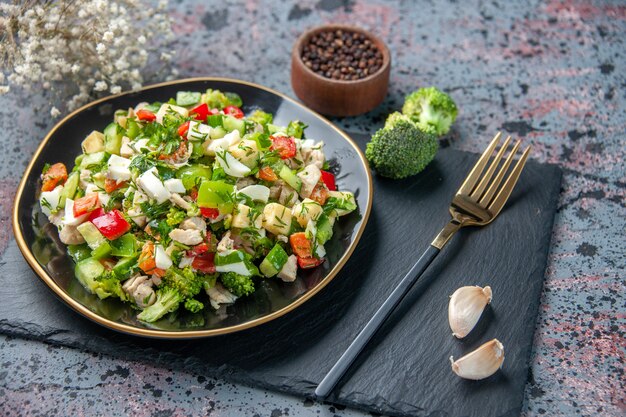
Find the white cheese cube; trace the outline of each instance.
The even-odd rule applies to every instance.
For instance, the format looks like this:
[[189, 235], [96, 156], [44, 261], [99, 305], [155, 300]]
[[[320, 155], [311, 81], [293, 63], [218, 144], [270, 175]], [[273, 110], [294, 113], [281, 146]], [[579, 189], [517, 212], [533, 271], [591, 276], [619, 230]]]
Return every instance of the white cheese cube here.
[[190, 121], [187, 137], [188, 140], [205, 140], [210, 135], [212, 128], [208, 125], [194, 121]]
[[126, 158], [121, 157], [117, 155], [111, 155], [108, 161], [108, 178], [113, 179], [119, 181], [126, 181], [131, 179], [131, 173], [129, 167], [131, 160]]
[[173, 263], [170, 257], [166, 253], [162, 245], [155, 245], [155, 261], [156, 267], [162, 269], [166, 270], [171, 267]]
[[257, 142], [253, 140], [242, 140], [236, 144], [229, 147], [229, 152], [237, 159], [245, 165], [251, 168], [257, 166], [258, 159], [260, 152], [259, 153]]
[[291, 227], [291, 219], [292, 215], [290, 209], [277, 203], [269, 203], [264, 207], [263, 216], [263, 228], [269, 232], [278, 235], [280, 234], [287, 235]]
[[154, 173], [155, 169], [154, 168], [145, 172], [136, 180], [138, 184], [147, 195], [151, 198], [156, 200], [160, 204], [168, 200], [169, 200], [171, 194], [165, 187], [161, 181]]
[[305, 198], [302, 202], [296, 203], [292, 209], [292, 214], [296, 219], [296, 220], [302, 227], [306, 227], [310, 219], [311, 220], [316, 221], [322, 213], [323, 209], [321, 205], [317, 202], [307, 198]]
[[246, 176], [250, 173], [251, 169], [236, 159], [227, 151], [217, 151], [216, 154], [216, 160], [219, 165], [223, 168], [226, 174], [235, 177], [241, 178]]
[[312, 165], [308, 165], [300, 172], [296, 175], [302, 180], [302, 186], [300, 192], [301, 197], [305, 198], [310, 197], [313, 190], [317, 184], [320, 180], [321, 176], [321, 172], [319, 168], [315, 165], [311, 164]]
[[162, 124], [164, 116], [169, 113], [177, 113], [184, 117], [188, 117], [188, 111], [186, 108], [170, 104], [162, 104], [156, 115], [156, 122]]
[[60, 185], [50, 191], [42, 192], [40, 198], [40, 203], [42, 211], [45, 215], [49, 217], [52, 213], [52, 212], [56, 212], [59, 204], [61, 191], [62, 191], [64, 186]]
[[182, 180], [176, 178], [172, 178], [165, 181], [164, 184], [167, 190], [171, 193], [181, 193], [185, 194], [186, 190], [182, 182]]
[[260, 230], [263, 225], [262, 217], [261, 213], [252, 210], [250, 207], [243, 204], [238, 204], [232, 219], [231, 226], [234, 228], [242, 228], [253, 227]]
[[244, 194], [254, 201], [259, 201], [265, 203], [269, 200], [270, 188], [262, 185], [256, 184], [254, 185], [250, 185], [245, 187], [238, 191], [238, 193]]

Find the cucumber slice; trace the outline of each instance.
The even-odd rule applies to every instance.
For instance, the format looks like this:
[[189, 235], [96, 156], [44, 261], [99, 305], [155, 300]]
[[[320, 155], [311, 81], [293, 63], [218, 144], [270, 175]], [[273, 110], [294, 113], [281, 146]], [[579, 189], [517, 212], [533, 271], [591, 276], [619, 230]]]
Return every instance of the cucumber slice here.
[[302, 185], [302, 181], [290, 168], [285, 165], [284, 164], [279, 173], [279, 175], [282, 179], [299, 193], [301, 189]]
[[104, 151], [111, 154], [115, 154], [119, 155], [122, 142], [123, 133], [123, 129], [116, 123], [110, 123], [104, 130]]
[[93, 166], [99, 165], [104, 161], [106, 156], [105, 152], [98, 152], [90, 154], [85, 154], [80, 161], [80, 167], [86, 169]]
[[283, 267], [287, 263], [288, 255], [286, 251], [278, 244], [276, 244], [261, 263], [259, 268], [262, 274], [268, 278], [273, 276], [277, 274]]
[[75, 267], [75, 276], [83, 286], [83, 287], [91, 293], [94, 293], [94, 290], [97, 285], [97, 279], [103, 274], [105, 269], [103, 265], [96, 259], [92, 258], [88, 258], [77, 263]]
[[60, 195], [59, 203], [58, 207], [65, 208], [65, 202], [67, 198], [73, 198], [76, 192], [80, 178], [80, 174], [77, 172], [72, 172], [69, 176], [65, 183]]
[[245, 123], [243, 119], [238, 119], [234, 117], [230, 116], [225, 116], [223, 120], [223, 125], [226, 131], [230, 132], [237, 129], [242, 137], [245, 133]]
[[106, 242], [106, 239], [99, 231], [91, 222], [85, 222], [77, 227], [77, 229], [92, 250], [96, 250], [102, 243]]
[[130, 272], [131, 268], [135, 265], [137, 260], [137, 256], [133, 256], [129, 257], [124, 257], [119, 260], [113, 268], [113, 271], [117, 276], [124, 277]]
[[326, 243], [333, 235], [333, 228], [331, 223], [327, 215], [322, 213], [317, 220], [317, 233], [316, 238], [318, 243], [322, 245]]
[[179, 91], [176, 95], [176, 104], [180, 106], [190, 106], [194, 104], [199, 103], [201, 98], [201, 93], [199, 92]]

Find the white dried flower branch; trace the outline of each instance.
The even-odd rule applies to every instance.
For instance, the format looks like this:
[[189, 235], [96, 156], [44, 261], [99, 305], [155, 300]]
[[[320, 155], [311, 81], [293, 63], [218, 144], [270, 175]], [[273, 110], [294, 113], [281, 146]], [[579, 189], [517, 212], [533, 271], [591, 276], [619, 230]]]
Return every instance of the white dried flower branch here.
[[[171, 20], [167, 12], [167, 1], [140, 0], [14, 0], [13, 4], [0, 3], [0, 94], [7, 93], [13, 85], [29, 90], [38, 87], [51, 91], [55, 96], [70, 97], [64, 104], [69, 111], [93, 98], [108, 93], [116, 94], [125, 89], [139, 89], [148, 77], [165, 77], [177, 73], [169, 66], [174, 52], [168, 49], [173, 39]], [[50, 114], [57, 117], [61, 112], [54, 106]], [[146, 67], [157, 69], [146, 75]], [[154, 61], [160, 61], [162, 65], [152, 65]]]

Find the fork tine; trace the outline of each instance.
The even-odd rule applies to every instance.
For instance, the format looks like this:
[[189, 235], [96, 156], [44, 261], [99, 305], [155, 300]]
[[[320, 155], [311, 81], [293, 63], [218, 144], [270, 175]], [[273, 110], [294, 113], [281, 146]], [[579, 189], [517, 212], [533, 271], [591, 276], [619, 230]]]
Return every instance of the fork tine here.
[[487, 170], [482, 177], [476, 188], [472, 192], [470, 195], [475, 202], [480, 198], [491, 179], [494, 173], [498, 166], [503, 155], [507, 149], [511, 138], [512, 137], [508, 136], [500, 149], [489, 166]]
[[518, 140], [515, 144], [509, 155], [500, 170], [487, 190], [478, 203], [483, 207], [487, 206], [498, 189], [499, 186], [516, 154], [521, 143], [522, 142]]
[[531, 146], [528, 146], [524, 151], [521, 157], [515, 166], [495, 198], [488, 207], [488, 210], [496, 216], [501, 210], [508, 199], [525, 165]]
[[462, 194], [469, 195], [469, 194], [476, 184], [484, 168], [492, 154], [498, 143], [502, 132], [498, 132], [492, 141], [476, 163], [457, 192], [457, 194]]

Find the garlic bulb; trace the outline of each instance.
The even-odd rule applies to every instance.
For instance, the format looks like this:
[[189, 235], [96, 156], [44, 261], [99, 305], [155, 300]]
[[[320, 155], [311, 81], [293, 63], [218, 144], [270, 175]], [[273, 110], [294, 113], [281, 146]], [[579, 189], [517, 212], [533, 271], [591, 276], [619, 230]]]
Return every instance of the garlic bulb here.
[[492, 339], [472, 352], [462, 357], [455, 361], [452, 356], [450, 358], [452, 369], [456, 374], [465, 379], [478, 380], [486, 378], [494, 374], [502, 366], [504, 359], [504, 349], [502, 343], [496, 339]]
[[492, 292], [489, 286], [482, 288], [478, 286], [465, 286], [456, 290], [453, 294], [450, 299], [448, 311], [449, 319], [449, 323], [455, 337], [460, 338], [467, 336], [477, 323], [486, 305], [490, 303], [492, 298]]

